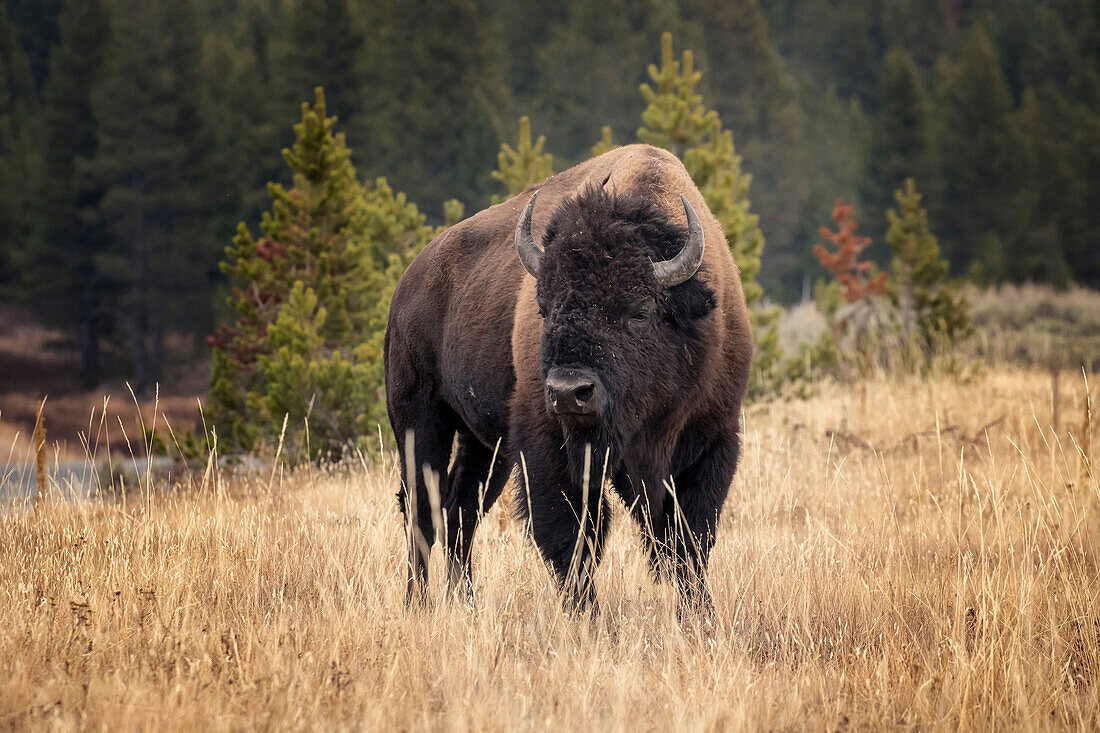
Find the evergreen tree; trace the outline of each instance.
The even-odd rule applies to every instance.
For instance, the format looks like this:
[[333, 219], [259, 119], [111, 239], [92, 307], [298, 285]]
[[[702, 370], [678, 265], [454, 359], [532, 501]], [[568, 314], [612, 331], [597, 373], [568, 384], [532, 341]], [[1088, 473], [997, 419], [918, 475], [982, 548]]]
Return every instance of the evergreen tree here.
[[569, 3], [519, 2], [512, 0], [486, 0], [482, 6], [486, 14], [494, 20], [496, 27], [494, 42], [498, 45], [503, 70], [520, 108], [528, 109], [538, 105], [542, 96], [540, 89], [550, 74], [545, 66], [546, 59], [540, 50], [548, 42], [552, 28], [565, 22], [569, 11]]
[[18, 30], [18, 35], [21, 39], [21, 44], [25, 52], [33, 85], [40, 89], [47, 77], [51, 49], [58, 43], [59, 33], [59, 14], [63, 5], [63, 0], [5, 0], [7, 15]]
[[1012, 229], [1013, 210], [1012, 199], [1016, 178], [1016, 142], [1011, 118], [1012, 99], [988, 37], [979, 26], [971, 32], [956, 61], [943, 64], [939, 70], [936, 97], [936, 145], [942, 189], [937, 192], [938, 228], [941, 232], [948, 259], [957, 269], [976, 261], [984, 278], [996, 281], [1009, 275], [1005, 246]]
[[591, 155], [595, 157], [619, 147], [612, 142], [612, 126], [606, 125], [601, 128], [601, 140], [591, 147]]
[[680, 62], [673, 57], [671, 33], [662, 35], [662, 58], [660, 66], [650, 64], [649, 75], [654, 85], [644, 84], [640, 88], [648, 104], [638, 136], [642, 141], [668, 149], [682, 158], [689, 173], [702, 192], [711, 210], [722, 225], [730, 248], [739, 267], [746, 298], [751, 306], [756, 304], [763, 292], [755, 281], [764, 241], [756, 217], [749, 212], [748, 191], [752, 178], [740, 170], [741, 159], [735, 151], [731, 132], [723, 129], [717, 113], [707, 109], [695, 88], [703, 74], [695, 70], [691, 50], [685, 51]]
[[408, 262], [434, 234], [413, 205], [391, 189], [383, 178], [367, 190], [359, 183], [342, 133], [334, 134], [335, 117], [327, 117], [324, 94], [318, 88], [315, 106], [303, 105], [302, 121], [295, 126], [298, 141], [283, 156], [293, 172], [294, 187], [268, 184], [273, 210], [262, 219], [263, 238], [256, 240], [242, 222], [221, 270], [238, 284], [229, 303], [238, 313], [236, 325], [222, 326], [208, 342], [214, 349], [210, 411], [225, 450], [248, 450], [279, 439], [284, 417], [290, 426], [285, 440], [289, 456], [301, 458], [336, 454], [357, 437], [373, 435], [375, 423], [384, 417], [382, 342], [392, 290]]
[[508, 94], [490, 35], [491, 25], [474, 0], [378, 0], [364, 8], [369, 33], [364, 65], [365, 97], [372, 106], [370, 114], [350, 122], [349, 138], [355, 141], [364, 170], [372, 176], [384, 175], [422, 205], [435, 210], [452, 197], [481, 206], [493, 187], [488, 168], [498, 149]]
[[779, 0], [761, 5], [767, 11], [771, 29], [775, 30], [779, 49], [810, 87], [820, 87], [829, 82], [836, 84], [839, 95], [845, 98], [857, 98], [864, 108], [874, 108], [879, 62], [885, 50], [886, 37], [883, 30], [884, 0], [869, 0], [859, 3], [839, 3], [832, 0]]
[[31, 287], [27, 269], [33, 257], [27, 246], [31, 228], [28, 190], [35, 171], [34, 149], [30, 140], [30, 122], [35, 110], [35, 92], [30, 63], [18, 37], [18, 30], [8, 17], [4, 6], [0, 6], [0, 293], [25, 298]]
[[643, 109], [635, 91], [644, 78], [645, 63], [659, 31], [679, 29], [673, 3], [638, 3], [627, 0], [568, 0], [562, 4], [563, 18], [547, 23], [544, 42], [534, 48], [538, 75], [533, 99], [525, 100], [538, 127], [553, 131], [554, 145], [568, 156], [583, 156], [601, 123], [616, 129], [631, 129]]
[[0, 112], [12, 117], [20, 105], [33, 107], [35, 87], [30, 61], [21, 41], [19, 28], [8, 15], [4, 5], [0, 5], [0, 80], [3, 84], [0, 88], [4, 105]]
[[1096, 245], [1100, 236], [1100, 208], [1094, 202], [1100, 199], [1100, 115], [1068, 100], [1054, 84], [1048, 82], [1039, 88], [1027, 90], [1016, 116], [1020, 133], [1020, 162], [1022, 173], [1014, 204], [1018, 216], [1015, 253], [1009, 262], [1008, 275], [1014, 279], [1034, 278], [1064, 286], [1075, 276], [1094, 285], [1100, 281], [1100, 252]]
[[[289, 114], [297, 110], [300, 100], [312, 93], [312, 86], [291, 102], [286, 102], [287, 91], [278, 56], [279, 26], [285, 12], [275, 0], [245, 0], [241, 8], [206, 36], [200, 74], [202, 114], [210, 137], [205, 186], [210, 192], [207, 209], [211, 217], [217, 242], [232, 238], [239, 220], [257, 220], [266, 204], [265, 183], [284, 174], [285, 164], [279, 152], [289, 140], [286, 133], [290, 128]], [[212, 257], [210, 261], [214, 282], [220, 280]]]
[[282, 60], [285, 86], [282, 97], [287, 110], [293, 109], [293, 105], [310, 94], [315, 87], [321, 86], [325, 88], [328, 109], [343, 119], [352, 119], [362, 110], [362, 87], [359, 75], [365, 36], [359, 25], [359, 19], [352, 11], [348, 0], [294, 0], [288, 15], [289, 36], [285, 56]]
[[[752, 209], [768, 239], [768, 254], [754, 279], [775, 299], [794, 298], [811, 263], [807, 243], [839, 194], [866, 212], [866, 231], [882, 237], [892, 192], [910, 175], [920, 181], [943, 250], [957, 274], [972, 266], [983, 279], [1033, 279], [1100, 286], [1098, 187], [1100, 179], [1100, 6], [1086, 0], [873, 0], [860, 4], [820, 0], [630, 2], [501, 0], [316, 0], [158, 0], [8, 0], [0, 3], [0, 298], [28, 303], [82, 349], [84, 378], [94, 382], [97, 363], [142, 362], [142, 383], [156, 371], [158, 332], [208, 333], [223, 282], [210, 249], [267, 207], [263, 184], [289, 175], [279, 156], [301, 99], [323, 80], [331, 112], [339, 112], [364, 179], [383, 176], [450, 223], [460, 218], [455, 195], [477, 211], [502, 187], [489, 174], [501, 140], [521, 109], [553, 139], [559, 168], [588, 153], [603, 124], [631, 138], [647, 101], [635, 92], [648, 78], [645, 65], [661, 30], [671, 30], [695, 51], [694, 66], [707, 72], [694, 87], [734, 137], [740, 176], [752, 172]], [[721, 136], [706, 136], [680, 149], [699, 148], [725, 158]], [[603, 134], [598, 151], [626, 141]]]
[[498, 169], [492, 172], [492, 177], [504, 184], [507, 189], [507, 194], [503, 196], [493, 195], [492, 203], [498, 203], [521, 192], [530, 184], [540, 182], [553, 175], [553, 155], [543, 152], [546, 136], [540, 135], [535, 143], [531, 144], [530, 118], [524, 115], [519, 121], [519, 133], [516, 149], [503, 142], [498, 157]]
[[889, 275], [885, 272], [879, 272], [872, 261], [859, 258], [872, 243], [871, 239], [857, 234], [859, 227], [853, 207], [838, 198], [831, 216], [837, 227], [835, 231], [823, 226], [818, 232], [835, 250], [821, 244], [814, 245], [813, 252], [823, 266], [834, 278], [831, 282], [819, 286], [817, 295], [818, 307], [829, 323], [832, 338], [822, 340], [816, 348], [837, 361], [849, 361], [854, 355], [864, 379], [880, 345], [880, 338], [885, 321], [878, 301], [889, 293]]
[[40, 129], [44, 178], [36, 194], [36, 256], [33, 270], [35, 295], [43, 304], [40, 309], [49, 325], [71, 330], [81, 354], [81, 376], [87, 386], [96, 385], [102, 370], [100, 347], [108, 321], [104, 312], [111, 283], [105, 281], [97, 266], [97, 258], [107, 244], [104, 228], [96, 225], [92, 212], [102, 194], [91, 185], [83, 169], [97, 151], [97, 126], [90, 93], [101, 73], [109, 29], [107, 14], [101, 0], [66, 0], [58, 20], [61, 41], [50, 56], [50, 74], [44, 90]]
[[750, 212], [748, 192], [753, 176], [741, 172], [741, 157], [735, 153], [731, 130], [723, 130], [717, 124], [705, 144], [688, 149], [684, 156], [685, 164], [708, 204], [712, 212], [721, 224], [740, 274], [746, 299], [750, 306], [758, 305], [764, 293], [755, 279], [760, 271], [764, 240], [757, 216]]
[[884, 48], [888, 53], [894, 49], [902, 49], [920, 69], [930, 69], [947, 46], [952, 36], [947, 4], [941, 0], [883, 0], [882, 19]]
[[140, 0], [112, 1], [112, 42], [99, 83], [93, 91], [92, 109], [99, 128], [96, 152], [88, 170], [93, 186], [103, 189], [94, 224], [106, 227], [111, 244], [96, 254], [97, 276], [120, 284], [121, 295], [106, 307], [113, 316], [115, 330], [124, 338], [135, 389], [148, 392], [163, 375], [166, 340], [171, 331], [191, 332], [210, 320], [210, 286], [207, 276], [211, 249], [203, 186], [209, 140], [199, 111], [197, 73], [200, 66], [199, 38], [191, 4], [186, 0], [147, 3]]
[[444, 224], [443, 229], [447, 228], [461, 221], [465, 218], [465, 206], [459, 199], [449, 199], [443, 203]]
[[910, 177], [895, 194], [897, 208], [888, 211], [889, 229], [885, 238], [893, 253], [893, 277], [889, 284], [890, 298], [900, 318], [904, 333], [911, 338], [917, 338], [925, 351], [953, 344], [971, 332], [966, 298], [947, 283], [948, 263], [941, 258], [936, 238], [929, 229], [927, 212], [920, 206], [922, 196], [916, 190], [914, 180]]
[[[881, 109], [874, 121], [873, 136], [871, 147], [871, 189], [868, 194], [869, 208], [874, 211], [885, 211], [893, 198], [893, 193], [910, 177], [926, 178], [928, 158], [928, 103], [919, 71], [909, 54], [901, 48], [894, 48], [886, 55], [883, 65], [879, 91]], [[885, 221], [872, 217], [868, 228], [874, 237], [885, 232]]]
[[804, 302], [810, 298], [810, 273], [816, 270], [818, 263], [807, 244], [818, 237], [818, 223], [830, 217], [835, 199], [839, 195], [860, 208], [864, 208], [863, 196], [868, 193], [871, 167], [869, 141], [873, 140], [874, 120], [856, 99], [840, 97], [835, 84], [830, 83], [822, 90], [803, 99], [806, 123], [807, 183], [809, 194], [800, 214], [801, 224], [796, 238], [800, 245], [783, 251], [769, 248], [766, 271], [762, 280], [771, 295], [780, 299], [789, 298], [800, 291]]
[[[970, 17], [988, 33], [1006, 82], [1014, 98], [1020, 98], [1026, 88], [1051, 83], [1061, 86], [1067, 82], [1073, 63], [1079, 63], [1081, 38], [1074, 37], [1088, 26], [1090, 17], [1074, 7], [1074, 2], [1036, 2], [1032, 0], [975, 0]], [[1091, 20], [1094, 25], [1098, 17], [1094, 11]]]

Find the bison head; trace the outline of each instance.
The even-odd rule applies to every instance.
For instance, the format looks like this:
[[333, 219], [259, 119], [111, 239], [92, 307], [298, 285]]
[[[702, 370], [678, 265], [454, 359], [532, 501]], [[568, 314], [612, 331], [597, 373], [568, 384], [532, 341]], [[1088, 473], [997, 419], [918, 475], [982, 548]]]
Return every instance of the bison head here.
[[714, 293], [695, 275], [702, 265], [704, 242], [702, 227], [690, 204], [682, 197], [689, 228], [685, 231], [650, 199], [612, 194], [597, 187], [564, 201], [553, 214], [540, 248], [531, 234], [532, 196], [516, 227], [516, 247], [523, 265], [537, 280], [537, 303], [542, 318], [541, 361], [546, 411], [562, 426], [574, 473], [584, 444], [592, 447], [596, 464], [610, 454], [614, 465], [636, 444], [652, 444], [634, 439], [648, 426], [657, 426], [689, 399], [701, 360], [700, 322], [715, 308]]

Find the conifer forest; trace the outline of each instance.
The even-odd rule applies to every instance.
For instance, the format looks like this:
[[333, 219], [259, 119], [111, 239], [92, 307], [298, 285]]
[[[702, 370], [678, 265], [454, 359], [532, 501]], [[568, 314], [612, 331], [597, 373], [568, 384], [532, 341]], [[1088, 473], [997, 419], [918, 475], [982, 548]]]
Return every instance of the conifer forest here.
[[811, 252], [838, 198], [852, 206], [873, 246], [868, 257], [887, 267], [887, 214], [906, 179], [913, 178], [952, 276], [986, 284], [1030, 282], [1100, 287], [1100, 6], [1090, 0], [572, 0], [554, 4], [519, 0], [5, 0], [0, 7], [0, 300], [29, 308], [79, 350], [81, 378], [89, 385], [122, 373], [144, 391], [163, 378], [166, 360], [203, 352], [205, 340], [234, 313], [227, 303], [234, 283], [219, 267], [242, 221], [255, 230], [269, 205], [268, 182], [291, 186], [293, 173], [280, 152], [293, 145], [303, 103], [313, 103], [318, 85], [345, 141], [357, 179], [373, 192], [380, 177], [422, 226], [440, 226], [460, 211], [470, 214], [507, 195], [510, 183], [494, 172], [501, 143], [515, 144], [520, 116], [551, 158], [545, 174], [590, 157], [595, 146], [638, 142], [650, 65], [660, 62], [662, 33], [671, 33], [676, 59], [689, 48], [701, 77], [696, 88], [740, 159], [746, 211], [757, 217], [761, 244], [757, 280], [764, 302], [786, 305], [800, 300], [825, 273]]

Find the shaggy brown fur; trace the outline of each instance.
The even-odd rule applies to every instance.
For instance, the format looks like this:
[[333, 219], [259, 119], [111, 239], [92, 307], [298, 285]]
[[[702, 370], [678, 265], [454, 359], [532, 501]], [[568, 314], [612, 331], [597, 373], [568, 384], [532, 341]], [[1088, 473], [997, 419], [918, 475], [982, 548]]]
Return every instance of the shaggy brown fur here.
[[[664, 150], [636, 144], [611, 151], [557, 175], [446, 230], [417, 257], [401, 279], [392, 302], [386, 338], [387, 402], [391, 423], [401, 451], [403, 483], [399, 497], [409, 533], [409, 599], [417, 598], [426, 580], [428, 551], [440, 529], [452, 582], [469, 585], [469, 547], [479, 517], [499, 495], [514, 466], [521, 465], [519, 508], [529, 517], [535, 542], [575, 601], [591, 600], [591, 574], [599, 560], [607, 514], [602, 478], [609, 478], [643, 529], [655, 567], [666, 561], [686, 595], [706, 600], [703, 572], [739, 453], [739, 414], [752, 354], [751, 332], [739, 277], [719, 225], [678, 159]], [[548, 411], [546, 377], [551, 368], [578, 368], [597, 375], [607, 394], [608, 409], [597, 425], [572, 423]], [[703, 265], [693, 278], [670, 289], [657, 285], [649, 262], [673, 257], [683, 245], [686, 229], [680, 194], [684, 194], [702, 220], [706, 244]], [[539, 283], [525, 271], [516, 254], [513, 235], [518, 216], [534, 191], [539, 191], [531, 230], [545, 248]], [[437, 486], [439, 502], [434, 522], [431, 492]], [[459, 450], [448, 472], [455, 433]], [[425, 484], [425, 466], [439, 478]]]

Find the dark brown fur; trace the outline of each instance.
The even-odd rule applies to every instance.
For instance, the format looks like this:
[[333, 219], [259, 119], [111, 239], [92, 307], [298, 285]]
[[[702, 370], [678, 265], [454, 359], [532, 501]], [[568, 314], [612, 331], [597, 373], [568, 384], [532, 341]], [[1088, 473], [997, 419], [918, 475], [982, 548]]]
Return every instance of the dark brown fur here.
[[[588, 601], [606, 527], [607, 505], [600, 481], [605, 472], [642, 527], [655, 567], [666, 560], [684, 592], [706, 598], [703, 575], [719, 517], [739, 456], [739, 415], [752, 353], [751, 333], [740, 281], [720, 228], [680, 162], [666, 151], [641, 144], [617, 149], [557, 175], [448, 229], [429, 245], [409, 267], [395, 290], [386, 337], [386, 381], [389, 416], [402, 455], [403, 487], [399, 495], [410, 536], [408, 597], [418, 596], [426, 579], [427, 556], [440, 522], [452, 582], [469, 584], [469, 548], [479, 516], [494, 503], [516, 464], [520, 466], [518, 507], [529, 520], [537, 546], [576, 601]], [[564, 425], [546, 410], [545, 383], [548, 368], [575, 365], [599, 371], [612, 397], [606, 420], [591, 430]], [[652, 277], [649, 261], [675, 256], [686, 231], [679, 195], [685, 195], [703, 222], [706, 245], [703, 265], [692, 280], [662, 291]], [[539, 284], [524, 270], [515, 252], [513, 232], [521, 210], [537, 189], [532, 232], [547, 247]], [[438, 476], [439, 511], [435, 521], [424, 466]], [[649, 304], [650, 321], [630, 321], [636, 303]], [[410, 501], [406, 460], [415, 467], [414, 501]], [[447, 471], [456, 434], [459, 452]], [[411, 433], [415, 455], [407, 455], [406, 440]], [[590, 474], [584, 475], [585, 452], [589, 454]]]

